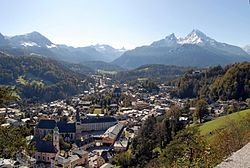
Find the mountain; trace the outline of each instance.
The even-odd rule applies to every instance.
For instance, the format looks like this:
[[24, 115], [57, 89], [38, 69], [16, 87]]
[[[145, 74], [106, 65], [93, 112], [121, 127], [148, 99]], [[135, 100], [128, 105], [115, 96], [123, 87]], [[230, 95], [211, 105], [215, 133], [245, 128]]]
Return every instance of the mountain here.
[[8, 45], [8, 41], [0, 32], [0, 46], [7, 46]]
[[23, 46], [24, 47], [34, 47], [32, 46], [41, 47], [49, 48], [49, 47], [54, 44], [48, 39], [39, 33], [35, 31], [34, 32], [23, 35], [20, 35], [14, 36], [9, 39], [12, 45], [16, 46], [17, 47]]
[[8, 55], [1, 52], [0, 55], [0, 85], [7, 85], [16, 87], [19, 95], [21, 96], [22, 100], [36, 102], [46, 102], [52, 101], [58, 99], [62, 99], [82, 92], [88, 88], [88, 84], [93, 81], [83, 74], [77, 73], [71, 70], [62, 63], [54, 60], [39, 56], [21, 56], [17, 57]]
[[106, 45], [96, 44], [98, 45], [94, 45], [90, 46], [89, 47], [93, 48], [104, 55], [108, 62], [115, 60], [117, 58], [123, 54], [126, 50], [125, 48], [117, 49], [113, 48], [112, 46]]
[[243, 48], [245, 52], [246, 51], [249, 55], [250, 53], [250, 45], [247, 45]]
[[113, 60], [123, 54], [126, 51], [122, 49], [116, 49], [108, 45], [99, 45], [83, 47], [73, 47], [65, 45], [59, 45], [52, 42], [47, 38], [38, 32], [32, 32], [27, 34], [10, 37], [6, 37], [0, 34], [0, 51], [16, 56], [25, 55], [39, 55], [55, 59], [72, 63], [83, 63], [87, 61], [102, 61], [109, 62]]
[[236, 62], [249, 61], [250, 57], [244, 50], [239, 47], [231, 45], [225, 43], [221, 43], [209, 37], [200, 31], [198, 30], [194, 30], [183, 38], [178, 38], [173, 34], [170, 35], [158, 41], [153, 42], [151, 45], [147, 46], [138, 47], [133, 50], [127, 51], [121, 56], [112, 62], [112, 63], [128, 68], [133, 68], [138, 67], [142, 65], [149, 64], [162, 64], [182, 66], [186, 66], [203, 67], [216, 65], [220, 64], [223, 65]]

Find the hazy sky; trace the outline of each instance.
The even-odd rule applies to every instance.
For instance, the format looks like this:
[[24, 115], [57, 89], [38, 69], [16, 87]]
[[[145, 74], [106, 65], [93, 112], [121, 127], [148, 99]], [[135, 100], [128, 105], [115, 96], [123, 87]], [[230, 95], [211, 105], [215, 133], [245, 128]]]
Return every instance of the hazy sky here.
[[0, 0], [0, 32], [5, 35], [14, 35], [37, 31], [49, 38], [53, 42], [57, 44], [65, 44], [75, 46], [84, 46], [98, 43], [111, 45], [119, 48], [123, 46], [127, 48], [131, 48], [142, 45], [149, 44], [153, 41], [160, 39], [173, 32], [178, 36], [185, 36], [195, 28], [200, 30], [216, 40], [240, 46], [244, 46], [246, 44], [250, 44], [250, 7], [249, 0]]

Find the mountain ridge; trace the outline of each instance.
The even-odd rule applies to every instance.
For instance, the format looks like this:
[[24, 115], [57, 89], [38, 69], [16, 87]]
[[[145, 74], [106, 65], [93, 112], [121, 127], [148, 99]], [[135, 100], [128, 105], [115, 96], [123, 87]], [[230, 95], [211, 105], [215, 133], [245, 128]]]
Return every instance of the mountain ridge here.
[[163, 39], [154, 42], [147, 46], [138, 47], [132, 50], [126, 52], [118, 58], [112, 62], [125, 68], [135, 68], [147, 64], [161, 64], [183, 66], [190, 66], [201, 67], [212, 66], [220, 64], [223, 65], [236, 62], [249, 61], [250, 59], [250, 55], [243, 50], [239, 47], [224, 43], [219, 42], [209, 37], [204, 33], [196, 29], [195, 29], [184, 38], [177, 38], [173, 33]]
[[243, 50], [247, 52], [249, 55], [250, 53], [250, 43], [248, 46], [247, 44], [244, 48], [243, 46]]
[[[120, 49], [116, 49], [111, 46], [105, 44], [101, 45], [100, 44], [82, 47], [75, 47], [64, 45], [56, 44], [52, 42], [46, 37], [37, 31], [33, 31], [33, 32], [21, 35], [17, 35], [9, 37], [4, 35], [0, 34], [0, 50], [15, 56], [23, 55], [32, 54], [40, 55], [59, 60], [66, 61], [72, 63], [76, 63], [88, 61], [102, 61], [109, 62], [120, 56], [125, 50]], [[101, 46], [103, 50], [97, 48]]]

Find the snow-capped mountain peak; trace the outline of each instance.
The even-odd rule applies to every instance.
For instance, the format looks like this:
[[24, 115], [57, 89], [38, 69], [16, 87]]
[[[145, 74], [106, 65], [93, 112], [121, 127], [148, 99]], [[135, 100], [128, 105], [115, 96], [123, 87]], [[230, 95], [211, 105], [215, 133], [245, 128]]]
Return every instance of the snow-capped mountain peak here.
[[216, 41], [212, 39], [202, 32], [196, 29], [195, 29], [184, 38], [179, 38], [178, 41], [179, 44], [191, 44], [204, 45], [206, 44], [215, 45]]
[[167, 40], [170, 41], [176, 41], [177, 39], [174, 33], [170, 34], [170, 35], [165, 37], [166, 42]]
[[177, 44], [177, 39], [174, 33], [173, 33], [171, 34], [170, 35], [165, 37], [164, 39], [157, 41], [154, 42], [150, 45], [153, 47], [174, 47], [179, 44]]
[[250, 44], [248, 45], [247, 45], [242, 49], [245, 51], [249, 54], [250, 54]]
[[6, 36], [3, 36], [0, 32], [0, 46], [3, 46], [8, 44], [8, 42], [5, 37]]
[[153, 42], [150, 46], [155, 47], [177, 47], [184, 44], [192, 44], [204, 46], [202, 45], [209, 45], [214, 46], [218, 43], [215, 40], [207, 36], [207, 35], [200, 31], [196, 29], [195, 29], [185, 37], [183, 39], [182, 37], [178, 38], [176, 37], [174, 33], [173, 33], [161, 40]]
[[39, 46], [42, 47], [51, 46], [53, 43], [48, 39], [44, 36], [38, 32], [34, 31], [35, 32], [27, 33], [28, 34], [14, 36], [10, 38], [11, 42], [16, 45], [21, 45], [27, 47]]

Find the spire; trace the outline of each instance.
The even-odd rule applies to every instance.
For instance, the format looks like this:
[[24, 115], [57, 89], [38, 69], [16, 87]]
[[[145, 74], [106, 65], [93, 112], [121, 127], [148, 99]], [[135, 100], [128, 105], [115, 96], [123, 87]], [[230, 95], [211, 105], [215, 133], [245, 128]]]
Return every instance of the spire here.
[[53, 130], [53, 146], [57, 149], [58, 153], [60, 151], [59, 140], [60, 135], [59, 132], [59, 128], [57, 126], [57, 124]]
[[80, 111], [78, 107], [76, 110], [76, 122], [80, 122], [80, 112], [78, 111]]
[[57, 126], [56, 124], [56, 126], [53, 130], [53, 134], [59, 134], [59, 128]]

